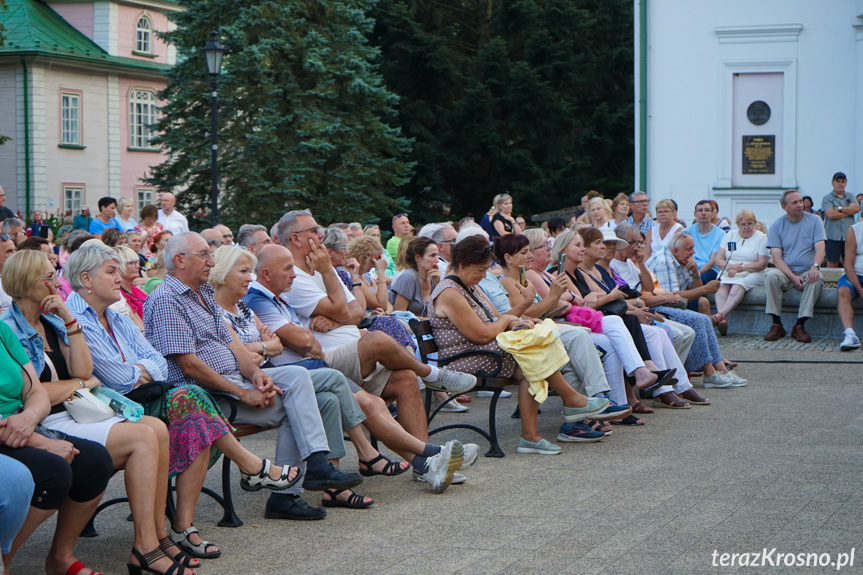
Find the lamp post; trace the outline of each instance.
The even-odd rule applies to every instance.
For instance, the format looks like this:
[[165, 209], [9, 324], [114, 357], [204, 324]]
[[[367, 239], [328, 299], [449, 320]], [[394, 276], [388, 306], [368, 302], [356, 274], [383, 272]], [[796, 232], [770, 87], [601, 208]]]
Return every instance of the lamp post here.
[[202, 50], [205, 56], [207, 71], [210, 77], [211, 97], [211, 228], [218, 224], [218, 93], [218, 80], [220, 75], [224, 48], [218, 41], [218, 33], [212, 29], [210, 33], [211, 38]]

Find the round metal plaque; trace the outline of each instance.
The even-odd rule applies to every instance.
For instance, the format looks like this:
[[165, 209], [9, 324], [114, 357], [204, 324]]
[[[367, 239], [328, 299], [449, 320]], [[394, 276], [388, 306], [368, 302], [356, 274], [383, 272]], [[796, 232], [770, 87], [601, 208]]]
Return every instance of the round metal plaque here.
[[759, 101], [752, 102], [747, 109], [747, 117], [752, 124], [760, 126], [768, 122], [771, 115], [771, 110], [768, 104], [764, 101], [758, 100]]

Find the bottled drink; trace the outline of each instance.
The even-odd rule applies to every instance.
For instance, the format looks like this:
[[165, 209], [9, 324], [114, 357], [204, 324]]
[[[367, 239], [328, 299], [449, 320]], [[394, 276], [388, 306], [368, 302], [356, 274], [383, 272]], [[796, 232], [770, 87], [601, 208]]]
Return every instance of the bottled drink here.
[[140, 420], [143, 415], [143, 407], [139, 404], [131, 400], [111, 389], [99, 386], [92, 388], [91, 393], [101, 401], [105, 403], [118, 414], [133, 422]]

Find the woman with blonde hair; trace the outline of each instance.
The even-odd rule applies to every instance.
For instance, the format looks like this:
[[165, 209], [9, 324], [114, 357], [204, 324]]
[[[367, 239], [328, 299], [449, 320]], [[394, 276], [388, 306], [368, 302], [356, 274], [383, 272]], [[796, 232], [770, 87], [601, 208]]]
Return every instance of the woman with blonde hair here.
[[134, 209], [134, 201], [126, 197], [120, 197], [117, 203], [116, 212], [116, 218], [124, 229], [120, 230], [124, 233], [136, 228], [138, 224], [132, 217]]
[[645, 253], [645, 259], [649, 259], [653, 254], [658, 253], [669, 244], [677, 232], [684, 228], [677, 220], [677, 205], [672, 199], [662, 199], [655, 204], [656, 220], [658, 225], [652, 227], [648, 233], [646, 238]]
[[[752, 210], [744, 209], [738, 213], [735, 221], [737, 228], [727, 232], [716, 258], [716, 265], [725, 271], [720, 279], [721, 285], [715, 296], [717, 313], [713, 316], [717, 323], [717, 327], [721, 335], [726, 335], [728, 327], [727, 315], [741, 302], [747, 291], [764, 283], [764, 271], [768, 265], [769, 254], [766, 243], [767, 235], [756, 229], [756, 218]], [[727, 251], [728, 246], [733, 243], [735, 248], [733, 251]]]
[[395, 259], [395, 268], [397, 273], [400, 273], [410, 268], [406, 254], [407, 248], [411, 241], [418, 237], [414, 235], [408, 235], [403, 238], [399, 244], [397, 255]]
[[492, 241], [503, 235], [510, 233], [520, 234], [522, 230], [512, 214], [513, 208], [513, 201], [511, 195], [505, 193], [496, 195], [493, 202], [495, 211], [490, 221], [492, 229]]
[[606, 227], [613, 228], [612, 220], [614, 215], [611, 209], [604, 198], [598, 197], [594, 197], [588, 202], [586, 211], [587, 217], [587, 224], [599, 229]]

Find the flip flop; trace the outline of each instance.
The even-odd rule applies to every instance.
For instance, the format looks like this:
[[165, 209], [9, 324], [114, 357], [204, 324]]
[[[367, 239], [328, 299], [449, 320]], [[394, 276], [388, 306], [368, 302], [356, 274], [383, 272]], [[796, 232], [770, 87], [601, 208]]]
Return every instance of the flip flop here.
[[630, 415], [625, 418], [619, 421], [611, 421], [610, 423], [615, 425], [638, 426], [645, 426], [645, 420], [634, 415]]
[[66, 570], [66, 575], [75, 575], [82, 570], [86, 569], [90, 571], [92, 575], [103, 575], [100, 573], [98, 573], [88, 567], [80, 561], [76, 561]]

